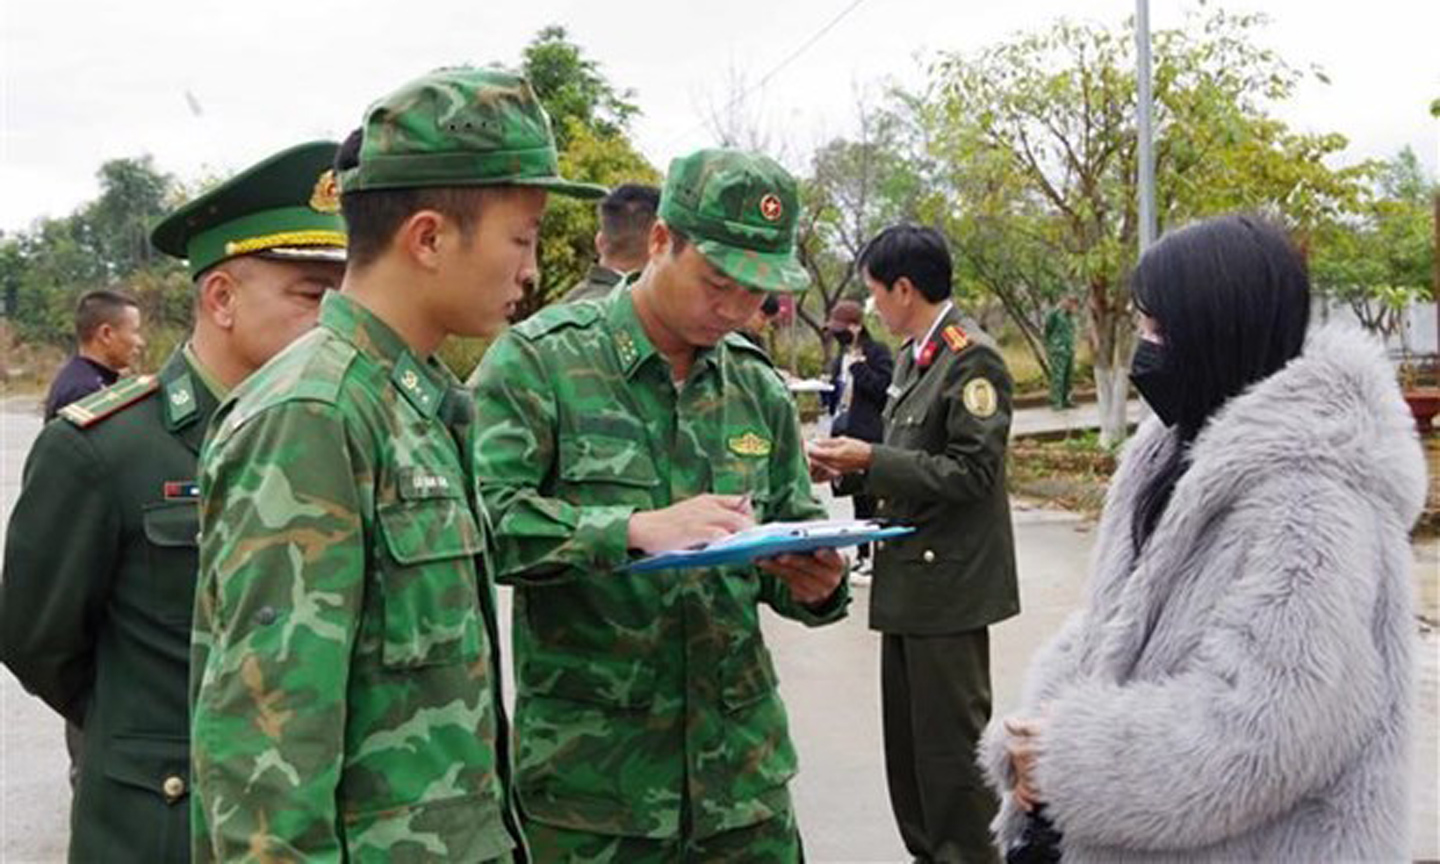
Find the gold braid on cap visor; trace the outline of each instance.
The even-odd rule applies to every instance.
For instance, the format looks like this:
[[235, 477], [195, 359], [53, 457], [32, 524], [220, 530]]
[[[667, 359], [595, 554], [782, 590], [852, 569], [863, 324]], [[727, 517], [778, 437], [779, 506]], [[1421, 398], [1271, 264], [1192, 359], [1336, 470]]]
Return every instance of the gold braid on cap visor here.
[[227, 256], [239, 255], [278, 247], [293, 246], [331, 246], [344, 248], [347, 244], [345, 232], [317, 229], [274, 233], [225, 243], [225, 252]]

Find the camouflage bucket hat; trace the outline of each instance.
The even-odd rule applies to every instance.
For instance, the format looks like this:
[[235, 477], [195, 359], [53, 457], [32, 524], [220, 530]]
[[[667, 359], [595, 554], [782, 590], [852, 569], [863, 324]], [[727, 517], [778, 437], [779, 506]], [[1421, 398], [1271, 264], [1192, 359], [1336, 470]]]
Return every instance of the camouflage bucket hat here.
[[341, 192], [422, 187], [493, 185], [534, 186], [572, 197], [597, 198], [607, 193], [603, 186], [569, 181], [560, 176], [556, 146], [549, 118], [526, 78], [503, 70], [461, 67], [437, 70], [409, 83], [368, 107], [362, 126], [362, 139], [356, 167], [344, 171], [339, 179]]
[[795, 258], [795, 232], [799, 209], [796, 183], [787, 171], [767, 156], [730, 149], [706, 149], [674, 160], [666, 177], [658, 215], [667, 225], [684, 233], [708, 261], [727, 276], [747, 286], [768, 291], [800, 292], [810, 285], [810, 276]]

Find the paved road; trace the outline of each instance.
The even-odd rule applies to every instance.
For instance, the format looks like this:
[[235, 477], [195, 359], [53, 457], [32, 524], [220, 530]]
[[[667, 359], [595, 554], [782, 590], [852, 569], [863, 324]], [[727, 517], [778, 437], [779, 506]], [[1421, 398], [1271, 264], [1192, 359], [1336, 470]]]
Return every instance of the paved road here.
[[[880, 744], [878, 640], [865, 626], [865, 591], [862, 587], [852, 617], [839, 625], [812, 631], [768, 615], [763, 622], [777, 662], [803, 767], [794, 789], [810, 860], [821, 862], [892, 862], [906, 859], [893, 825], [884, 786]], [[26, 694], [8, 673], [0, 669], [0, 862], [58, 862], [64, 859], [68, 794], [61, 724], [44, 706]], [[1022, 673], [1032, 653], [1080, 600], [1092, 526], [1069, 514], [1018, 508], [1015, 519], [1025, 614], [993, 630], [993, 658], [997, 708], [1003, 711], [1016, 702]], [[1421, 769], [1415, 801], [1416, 824], [1425, 826], [1415, 851], [1417, 858], [1440, 858], [1440, 832], [1436, 828], [1436, 699], [1437, 641], [1434, 632], [1423, 639]], [[38, 427], [38, 419], [0, 403], [0, 516], [8, 520], [25, 452]], [[1436, 560], [1433, 546], [1422, 551], [1432, 569]]]

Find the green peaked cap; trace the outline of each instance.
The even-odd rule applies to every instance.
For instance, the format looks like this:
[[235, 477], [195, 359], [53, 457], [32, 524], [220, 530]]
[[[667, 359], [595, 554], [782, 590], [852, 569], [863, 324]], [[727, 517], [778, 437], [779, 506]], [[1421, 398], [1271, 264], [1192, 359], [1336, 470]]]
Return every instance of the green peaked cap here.
[[371, 105], [364, 117], [357, 165], [340, 173], [341, 192], [404, 188], [503, 185], [534, 186], [572, 197], [597, 198], [607, 193], [603, 186], [570, 181], [560, 176], [557, 150], [549, 118], [526, 78], [504, 70], [462, 67], [439, 69], [409, 83]]
[[782, 166], [764, 155], [732, 149], [705, 149], [673, 160], [666, 176], [658, 213], [659, 219], [688, 237], [707, 260], [727, 276], [749, 287], [769, 291], [800, 292], [810, 285], [810, 276], [795, 257], [795, 238], [799, 207], [796, 181]]
[[331, 166], [338, 148], [336, 142], [318, 141], [294, 146], [257, 163], [173, 211], [155, 226], [150, 236], [154, 246], [167, 255], [187, 260], [192, 278], [225, 259], [250, 254], [282, 259], [345, 261], [346, 234]]

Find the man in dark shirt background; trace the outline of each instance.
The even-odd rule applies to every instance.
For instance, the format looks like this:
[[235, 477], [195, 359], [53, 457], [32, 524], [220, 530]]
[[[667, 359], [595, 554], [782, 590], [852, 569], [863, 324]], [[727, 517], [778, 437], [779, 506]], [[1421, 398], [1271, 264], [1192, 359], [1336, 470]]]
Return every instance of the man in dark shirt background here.
[[146, 344], [141, 334], [141, 313], [136, 299], [117, 291], [101, 289], [87, 292], [80, 297], [75, 314], [77, 350], [61, 369], [52, 383], [44, 404], [44, 418], [47, 423], [65, 406], [114, 383], [122, 373], [136, 364]]
[[639, 184], [624, 184], [612, 190], [597, 206], [599, 228], [594, 241], [598, 259], [584, 278], [567, 292], [560, 301], [564, 303], [604, 298], [616, 287], [627, 274], [642, 270], [648, 261], [650, 232], [656, 218], [660, 193], [656, 187]]

